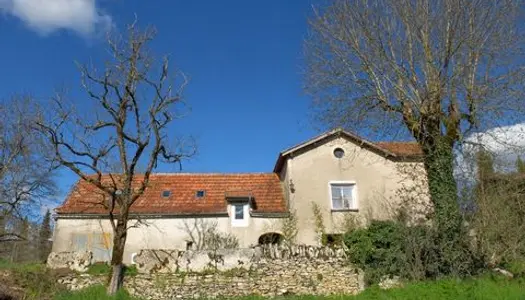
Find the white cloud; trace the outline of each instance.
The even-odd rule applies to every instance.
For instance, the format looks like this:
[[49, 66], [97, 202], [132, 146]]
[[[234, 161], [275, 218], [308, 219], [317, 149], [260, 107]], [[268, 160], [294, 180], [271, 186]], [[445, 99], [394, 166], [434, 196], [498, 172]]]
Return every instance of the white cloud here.
[[82, 35], [89, 35], [99, 30], [108, 30], [112, 24], [112, 20], [110, 16], [101, 12], [97, 6], [94, 0], [0, 0], [0, 10], [16, 17], [23, 21], [29, 27], [42, 34], [48, 34], [54, 31], [62, 29], [72, 30]]
[[513, 125], [500, 127], [492, 129], [482, 133], [473, 134], [467, 138], [467, 141], [484, 145], [490, 151], [495, 153], [510, 152], [522, 152], [525, 148], [525, 123], [521, 123]]
[[456, 176], [471, 180], [476, 174], [475, 156], [476, 152], [482, 147], [492, 153], [494, 157], [495, 170], [506, 172], [514, 170], [516, 160], [519, 155], [523, 160], [525, 157], [525, 123], [520, 123], [514, 125], [498, 127], [479, 133], [473, 134], [466, 138], [462, 148], [456, 156]]

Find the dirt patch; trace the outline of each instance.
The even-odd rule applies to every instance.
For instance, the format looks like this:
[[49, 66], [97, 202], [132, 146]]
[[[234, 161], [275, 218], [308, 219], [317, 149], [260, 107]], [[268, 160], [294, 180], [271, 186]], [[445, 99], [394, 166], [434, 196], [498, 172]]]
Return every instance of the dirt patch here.
[[45, 268], [36, 268], [31, 270], [19, 269], [8, 269], [0, 270], [0, 300], [37, 300], [46, 300], [51, 299], [58, 292], [65, 289], [62, 285], [58, 284], [58, 278], [71, 274], [71, 270], [67, 269], [49, 270]]
[[8, 271], [0, 271], [0, 300], [14, 300], [23, 299], [25, 293], [23, 289], [19, 287], [17, 287], [13, 277]]

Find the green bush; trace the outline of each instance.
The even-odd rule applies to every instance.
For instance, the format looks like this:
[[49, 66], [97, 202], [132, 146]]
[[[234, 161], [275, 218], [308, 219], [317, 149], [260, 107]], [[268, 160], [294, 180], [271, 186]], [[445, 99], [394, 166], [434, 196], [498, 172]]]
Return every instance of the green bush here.
[[346, 234], [344, 240], [348, 250], [350, 261], [365, 271], [365, 279], [368, 284], [377, 283], [384, 275], [400, 275], [403, 262], [403, 250], [402, 246], [403, 240], [403, 231], [399, 224], [393, 221], [373, 221], [368, 228], [357, 229]]
[[446, 276], [463, 276], [476, 274], [483, 268], [483, 260], [474, 253], [469, 247], [468, 238], [462, 233], [463, 239], [454, 239], [442, 234], [433, 227], [424, 225], [408, 226], [396, 221], [376, 221], [371, 222], [369, 227], [351, 231], [346, 234], [344, 240], [348, 250], [350, 261], [365, 271], [365, 279], [367, 284], [378, 283], [384, 275], [396, 275], [409, 280], [421, 280], [429, 278], [438, 278]]

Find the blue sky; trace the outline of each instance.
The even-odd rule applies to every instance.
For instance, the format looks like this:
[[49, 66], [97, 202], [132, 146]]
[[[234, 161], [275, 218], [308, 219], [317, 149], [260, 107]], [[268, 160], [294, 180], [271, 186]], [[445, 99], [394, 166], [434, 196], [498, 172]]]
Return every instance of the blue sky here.
[[[79, 90], [79, 76], [74, 61], [99, 63], [107, 52], [102, 33], [109, 25], [121, 29], [138, 15], [140, 25], [154, 25], [158, 30], [158, 36], [152, 46], [156, 54], [170, 54], [173, 64], [191, 78], [186, 91], [186, 99], [193, 112], [185, 119], [176, 124], [176, 132], [191, 135], [197, 139], [199, 155], [183, 164], [184, 172], [270, 172], [280, 150], [309, 138], [317, 133], [308, 116], [309, 98], [302, 92], [302, 45], [307, 29], [307, 18], [312, 12], [312, 0], [283, 1], [279, 0], [253, 1], [230, 0], [218, 1], [163, 1], [115, 0], [111, 1], [75, 0], [1, 0], [0, 5], [0, 35], [2, 39], [2, 54], [0, 58], [0, 97], [5, 99], [16, 93], [30, 93], [38, 99], [46, 99], [58, 88], [66, 88], [79, 106], [87, 105], [87, 99]], [[62, 172], [59, 178], [59, 185], [64, 193], [77, 178], [69, 172]]]

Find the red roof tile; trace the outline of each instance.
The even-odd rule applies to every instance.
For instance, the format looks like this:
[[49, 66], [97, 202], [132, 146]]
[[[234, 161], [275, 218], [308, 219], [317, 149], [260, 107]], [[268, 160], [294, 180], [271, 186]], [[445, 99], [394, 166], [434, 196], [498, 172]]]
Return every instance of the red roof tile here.
[[[187, 214], [226, 213], [227, 202], [226, 197], [244, 196], [252, 195], [254, 204], [254, 212], [271, 213], [286, 212], [286, 206], [280, 181], [276, 173], [254, 174], [185, 174], [176, 173], [172, 174], [151, 174], [150, 182], [144, 193], [133, 205], [130, 210], [131, 213], [160, 214]], [[107, 212], [100, 203], [104, 196], [102, 192], [88, 182], [80, 180], [73, 188], [63, 205], [56, 209], [59, 214], [92, 213], [103, 213]], [[195, 193], [199, 190], [205, 191], [205, 197], [197, 198]], [[169, 190], [171, 195], [165, 198], [161, 196], [164, 190]], [[136, 176], [137, 187], [142, 176]], [[103, 180], [109, 180], [109, 176], [105, 175]]]
[[377, 142], [376, 145], [399, 156], [414, 156], [421, 155], [423, 154], [422, 150], [420, 146], [417, 142]]

